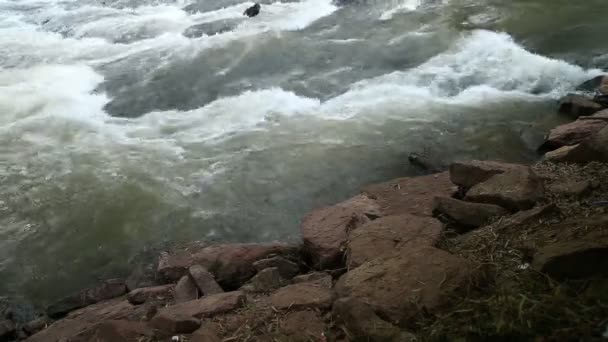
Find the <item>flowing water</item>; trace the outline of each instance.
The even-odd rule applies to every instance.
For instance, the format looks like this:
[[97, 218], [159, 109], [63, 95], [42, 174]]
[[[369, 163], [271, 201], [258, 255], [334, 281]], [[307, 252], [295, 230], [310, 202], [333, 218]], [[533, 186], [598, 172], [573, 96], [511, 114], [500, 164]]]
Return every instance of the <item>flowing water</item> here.
[[0, 0], [0, 285], [0, 293], [39, 305], [105, 277], [123, 275], [134, 257], [151, 248], [192, 240], [237, 241], [299, 241], [298, 222], [308, 210], [347, 198], [367, 183], [420, 172], [407, 164], [408, 152], [424, 153], [445, 163], [458, 158], [497, 158], [513, 161], [528, 161], [537, 158], [535, 150], [547, 129], [561, 121], [555, 113], [555, 100], [608, 65], [607, 21], [608, 3], [604, 0], [573, 1], [569, 0], [355, 0], [338, 3], [327, 0], [264, 0], [259, 16], [247, 19], [241, 13], [253, 3], [233, 0]]

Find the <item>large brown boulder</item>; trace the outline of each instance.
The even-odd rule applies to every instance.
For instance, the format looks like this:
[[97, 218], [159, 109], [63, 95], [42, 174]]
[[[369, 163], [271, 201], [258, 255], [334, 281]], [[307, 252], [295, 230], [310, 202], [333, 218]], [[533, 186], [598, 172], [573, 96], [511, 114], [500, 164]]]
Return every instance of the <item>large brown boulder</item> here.
[[154, 336], [153, 329], [143, 322], [139, 322], [123, 320], [109, 320], [99, 324], [90, 342], [126, 342], [151, 340]]
[[298, 247], [294, 245], [279, 243], [246, 243], [244, 244], [225, 244], [203, 247], [193, 251], [187, 250], [178, 251], [171, 254], [167, 253], [161, 254], [158, 271], [166, 281], [173, 282], [188, 274], [190, 266], [197, 264], [202, 266], [214, 275], [217, 282], [226, 290], [236, 289], [241, 286], [256, 273], [254, 262], [268, 257], [275, 254], [280, 255], [293, 254], [297, 253]]
[[568, 115], [571, 119], [576, 119], [581, 116], [588, 116], [593, 114], [603, 109], [604, 107], [598, 103], [594, 102], [593, 99], [589, 98], [585, 96], [573, 94], [570, 94], [560, 99], [559, 104], [559, 112]]
[[223, 290], [215, 280], [214, 276], [201, 265], [192, 265], [189, 269], [189, 275], [191, 279], [198, 288], [203, 295], [210, 295], [224, 292]]
[[576, 145], [608, 125], [608, 120], [580, 120], [580, 119], [573, 122], [561, 125], [551, 130], [544, 144], [539, 148], [542, 150], [553, 150], [565, 146]]
[[177, 304], [160, 309], [158, 313], [166, 316], [181, 315], [185, 315], [199, 318], [206, 317], [225, 312], [231, 311], [240, 307], [246, 302], [246, 297], [244, 293], [240, 291], [235, 291], [233, 292], [229, 292], [207, 296], [200, 299]]
[[370, 305], [375, 312], [382, 317], [388, 319], [395, 324], [413, 323], [412, 319], [423, 312], [432, 313], [447, 303], [456, 290], [468, 288], [477, 272], [474, 264], [437, 248], [426, 246], [407, 246], [392, 255], [370, 261], [347, 273], [340, 278], [335, 287], [336, 292], [339, 297], [351, 297], [356, 298]]
[[301, 309], [312, 308], [325, 309], [330, 307], [332, 302], [332, 293], [330, 289], [320, 284], [312, 282], [294, 284], [281, 288], [272, 294], [268, 299], [270, 305], [277, 309], [292, 309], [296, 310]]
[[283, 278], [288, 279], [292, 278], [300, 272], [300, 267], [295, 263], [282, 257], [279, 256], [260, 260], [252, 264], [259, 272], [267, 268], [276, 267]]
[[432, 216], [433, 202], [434, 197], [439, 196], [450, 196], [455, 193], [456, 189], [450, 181], [448, 172], [444, 172], [426, 176], [399, 178], [388, 182], [367, 186], [362, 191], [371, 198], [376, 199], [381, 209], [381, 216], [408, 214], [420, 216]]
[[478, 184], [487, 180], [495, 175], [504, 173], [505, 172], [525, 168], [525, 165], [507, 163], [495, 161], [484, 161], [472, 160], [474, 161], [462, 162], [455, 162], [450, 165], [449, 169], [450, 179], [453, 183], [466, 189], [468, 189]]
[[127, 298], [129, 302], [136, 305], [141, 304], [149, 300], [157, 302], [167, 303], [173, 299], [174, 284], [170, 284], [168, 285], [163, 285], [159, 286], [147, 287], [135, 289], [127, 294]]
[[405, 214], [385, 217], [375, 220], [352, 232], [349, 238], [347, 246], [347, 266], [351, 269], [385, 254], [394, 252], [406, 244], [431, 246], [437, 243], [443, 231], [441, 222], [433, 218]]
[[305, 217], [301, 225], [301, 232], [303, 240], [303, 250], [310, 258], [315, 268], [320, 269], [338, 268], [342, 266], [343, 262], [344, 245], [348, 237], [349, 232], [371, 221], [371, 219], [380, 215], [380, 208], [377, 202], [364, 195], [359, 195], [348, 200], [330, 207], [321, 208], [314, 211]]
[[47, 309], [48, 316], [54, 318], [60, 317], [71, 311], [96, 303], [124, 295], [127, 291], [127, 288], [123, 280], [115, 279], [111, 279], [105, 281], [97, 287], [86, 289], [74, 294], [67, 296], [52, 304]]
[[528, 167], [507, 172], [493, 176], [487, 180], [474, 186], [467, 193], [465, 199], [472, 202], [491, 204], [498, 205], [513, 211], [526, 210], [532, 208], [536, 203], [544, 197], [544, 187], [541, 179]]
[[391, 342], [396, 341], [407, 342], [416, 340], [414, 335], [406, 332], [402, 332], [399, 328], [390, 323], [383, 320], [374, 312], [371, 306], [355, 298], [347, 297], [338, 300], [334, 302], [332, 311], [334, 320], [335, 318], [348, 331], [348, 335], [359, 341]]
[[505, 209], [499, 206], [491, 204], [475, 203], [467, 202], [447, 197], [437, 197], [435, 200], [434, 214], [439, 217], [457, 226], [467, 228], [476, 228], [484, 225], [491, 219], [495, 217], [507, 215], [509, 212]]

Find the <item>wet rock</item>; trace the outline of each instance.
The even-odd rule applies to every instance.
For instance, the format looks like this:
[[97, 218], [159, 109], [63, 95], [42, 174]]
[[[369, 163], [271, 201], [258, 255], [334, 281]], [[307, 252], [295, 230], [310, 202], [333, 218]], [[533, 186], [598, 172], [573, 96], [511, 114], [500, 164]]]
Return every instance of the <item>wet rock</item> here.
[[215, 280], [214, 276], [203, 267], [200, 265], [192, 265], [189, 269], [190, 278], [198, 288], [203, 295], [211, 295], [225, 292], [223, 290]]
[[192, 255], [184, 251], [180, 251], [174, 254], [170, 254], [166, 252], [160, 254], [158, 266], [157, 271], [164, 281], [169, 282], [173, 282], [178, 280], [187, 274], [189, 268], [193, 263]]
[[27, 342], [37, 342], [60, 341], [64, 340], [69, 341], [91, 341], [94, 333], [100, 322], [111, 320], [134, 320], [139, 319], [144, 316], [145, 312], [144, 306], [133, 306], [128, 301], [117, 298], [88, 306], [70, 313], [64, 318], [55, 322], [45, 329], [31, 336]]
[[300, 309], [313, 308], [325, 309], [330, 307], [332, 302], [332, 294], [330, 289], [314, 282], [308, 282], [289, 285], [278, 290], [269, 297], [269, 304], [277, 309], [292, 309], [296, 310]]
[[371, 198], [376, 199], [381, 209], [381, 216], [408, 214], [420, 216], [432, 216], [433, 202], [434, 197], [439, 196], [444, 196], [449, 197], [455, 193], [456, 189], [450, 181], [448, 172], [445, 172], [426, 176], [401, 178], [387, 182], [368, 186], [362, 190]]
[[484, 225], [491, 219], [495, 217], [507, 215], [509, 212], [505, 209], [499, 206], [490, 204], [476, 203], [467, 202], [447, 197], [437, 197], [435, 200], [435, 205], [434, 214], [439, 217], [457, 226], [468, 228], [476, 228]]
[[266, 244], [229, 244], [206, 247], [192, 256], [196, 264], [200, 264], [208, 270], [214, 275], [217, 282], [225, 289], [236, 289], [240, 287], [256, 273], [253, 263], [259, 260], [270, 257], [272, 255], [294, 255], [298, 253], [298, 246], [281, 243], [268, 243]]
[[118, 297], [126, 293], [127, 289], [124, 281], [117, 279], [111, 279], [103, 282], [100, 286], [84, 290], [72, 295], [67, 296], [52, 304], [47, 309], [47, 313], [49, 317], [56, 318], [64, 315], [71, 311], [102, 301]]
[[156, 302], [170, 302], [173, 298], [173, 294], [175, 286], [171, 284], [167, 285], [163, 285], [159, 286], [147, 287], [135, 289], [127, 294], [127, 300], [132, 304], [137, 305], [142, 304], [149, 300]]
[[292, 283], [301, 283], [314, 282], [319, 284], [328, 288], [332, 288], [332, 277], [330, 274], [323, 272], [316, 272], [297, 276], [292, 279]]
[[603, 109], [603, 106], [595, 102], [591, 99], [585, 96], [573, 94], [570, 94], [560, 99], [559, 104], [559, 112], [568, 115], [571, 119], [576, 119], [581, 116], [588, 116], [593, 114]]
[[242, 19], [225, 19], [216, 21], [204, 23], [192, 26], [188, 28], [184, 31], [183, 35], [188, 38], [199, 38], [205, 35], [210, 36], [227, 32], [234, 30], [242, 21]]
[[391, 255], [370, 261], [347, 273], [341, 277], [334, 288], [339, 297], [353, 297], [369, 304], [378, 315], [396, 324], [409, 322], [422, 312], [433, 313], [448, 301], [455, 291], [468, 288], [477, 273], [475, 265], [468, 261], [444, 251], [433, 247], [425, 246], [413, 247], [409, 246]]
[[174, 289], [174, 298], [176, 303], [188, 302], [193, 300], [198, 299], [198, 289], [190, 277], [186, 276], [183, 276], [176, 285]]
[[245, 290], [251, 292], [265, 292], [281, 287], [285, 281], [281, 276], [279, 270], [275, 266], [270, 268], [266, 268], [256, 274], [243, 288]]
[[607, 83], [608, 79], [605, 75], [599, 75], [595, 77], [580, 84], [576, 89], [580, 91], [593, 92], [599, 89], [602, 85]]
[[505, 172], [525, 168], [525, 165], [505, 163], [494, 161], [476, 161], [462, 162], [456, 162], [450, 165], [449, 171], [450, 175], [450, 179], [453, 183], [466, 189], [468, 189], [478, 184], [487, 180], [495, 175], [504, 173]]
[[16, 327], [14, 323], [10, 320], [0, 320], [0, 341], [12, 341], [16, 336]]
[[526, 210], [534, 207], [535, 203], [544, 197], [544, 188], [541, 179], [529, 168], [523, 168], [492, 176], [487, 180], [472, 187], [468, 192], [465, 199], [472, 202], [491, 204], [497, 205], [513, 211]]
[[351, 269], [385, 254], [391, 253], [407, 244], [432, 246], [437, 243], [443, 230], [442, 225], [438, 220], [430, 217], [424, 217], [405, 214], [384, 217], [369, 223], [352, 232], [347, 244], [347, 265]]
[[198, 318], [206, 317], [231, 311], [240, 307], [246, 302], [246, 295], [241, 291], [233, 291], [235, 292], [230, 292], [206, 296], [200, 299], [177, 304], [160, 309], [159, 314], [167, 315], [182, 314]]
[[282, 257], [271, 257], [273, 258], [264, 259], [254, 262], [253, 265], [258, 271], [262, 271], [264, 269], [272, 267], [276, 267], [281, 276], [286, 279], [291, 279], [300, 272], [300, 268], [297, 264]]
[[151, 328], [146, 324], [147, 323], [123, 320], [110, 320], [101, 323], [96, 329], [92, 342], [121, 342], [144, 341], [152, 338], [154, 334]]
[[534, 269], [547, 274], [557, 279], [576, 278], [581, 278], [608, 273], [608, 269], [606, 266], [608, 263], [608, 236], [602, 233], [598, 234], [594, 232], [584, 237], [579, 237], [556, 243], [541, 248], [534, 256], [532, 266]]
[[170, 335], [177, 334], [189, 334], [197, 330], [201, 324], [200, 320], [191, 316], [174, 312], [169, 312], [167, 313], [159, 313], [150, 321], [150, 325], [164, 334]]
[[23, 329], [28, 335], [32, 335], [42, 330], [50, 323], [49, 319], [45, 317], [41, 317], [31, 321], [23, 325]]
[[339, 299], [334, 302], [332, 311], [333, 315], [346, 329], [355, 340], [384, 342], [401, 341], [405, 342], [416, 340], [415, 336], [407, 332], [403, 332], [398, 328], [392, 324], [381, 319], [373, 310], [369, 305], [354, 298], [347, 297]]
[[553, 150], [565, 146], [576, 145], [608, 125], [608, 121], [604, 120], [577, 120], [567, 124], [561, 125], [551, 130], [544, 144], [538, 149], [544, 151]]
[[548, 191], [559, 195], [566, 196], [570, 196], [579, 197], [588, 194], [592, 189], [592, 185], [590, 181], [586, 180], [584, 181], [560, 182], [552, 184], [548, 186]]
[[364, 195], [359, 195], [346, 201], [333, 206], [319, 209], [314, 211], [305, 217], [301, 225], [301, 231], [303, 239], [303, 250], [310, 258], [314, 267], [318, 269], [335, 268], [341, 267], [343, 262], [343, 251], [349, 232], [369, 222], [379, 215], [380, 209], [377, 203], [373, 200]]

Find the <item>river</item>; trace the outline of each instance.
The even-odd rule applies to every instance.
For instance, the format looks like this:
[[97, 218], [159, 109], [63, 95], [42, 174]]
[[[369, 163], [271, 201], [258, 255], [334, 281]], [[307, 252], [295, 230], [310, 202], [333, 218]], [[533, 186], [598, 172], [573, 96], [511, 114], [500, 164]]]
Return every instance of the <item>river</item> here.
[[256, 241], [299, 241], [298, 222], [311, 209], [345, 199], [365, 184], [422, 172], [407, 164], [408, 153], [421, 153], [445, 163], [455, 159], [492, 158], [523, 162], [539, 158], [535, 151], [548, 129], [563, 120], [555, 114], [555, 100], [608, 66], [606, 0], [502, 0], [355, 0], [338, 3], [327, 0], [263, 1], [260, 14], [248, 19], [241, 13], [254, 3], [233, 0], [0, 0], [0, 271], [0, 295], [39, 305], [107, 277], [124, 275], [142, 253], [191, 240], [251, 242]]

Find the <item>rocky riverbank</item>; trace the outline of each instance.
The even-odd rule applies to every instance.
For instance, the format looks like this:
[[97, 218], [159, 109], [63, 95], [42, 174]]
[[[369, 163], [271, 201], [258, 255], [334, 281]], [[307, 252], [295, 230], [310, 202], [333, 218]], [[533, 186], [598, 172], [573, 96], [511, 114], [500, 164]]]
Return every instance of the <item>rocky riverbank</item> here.
[[530, 166], [491, 161], [470, 161], [451, 164], [449, 170], [419, 177], [407, 177], [365, 187], [357, 196], [332, 206], [313, 211], [301, 221], [302, 246], [278, 243], [209, 245], [198, 242], [162, 253], [124, 280], [113, 279], [60, 300], [48, 307], [44, 316], [29, 322], [17, 322], [7, 308], [0, 319], [0, 340], [55, 341], [328, 341], [533, 340], [537, 341], [598, 340], [608, 337], [608, 163], [608, 113], [603, 91], [608, 87], [608, 79], [599, 77], [583, 85], [579, 94], [566, 96], [560, 103], [560, 111], [576, 120], [551, 131], [540, 150], [546, 153], [542, 161]]

